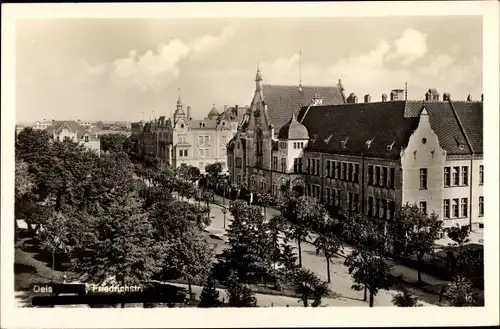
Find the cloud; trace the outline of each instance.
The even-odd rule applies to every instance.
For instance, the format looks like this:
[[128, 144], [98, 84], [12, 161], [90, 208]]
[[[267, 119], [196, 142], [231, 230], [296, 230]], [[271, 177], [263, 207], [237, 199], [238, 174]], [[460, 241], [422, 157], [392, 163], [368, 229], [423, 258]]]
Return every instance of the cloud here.
[[394, 44], [396, 50], [389, 56], [392, 58], [400, 61], [403, 66], [407, 66], [411, 65], [414, 61], [421, 58], [426, 54], [428, 49], [427, 42], [427, 38], [426, 34], [416, 30], [412, 29], [406, 29], [400, 38], [396, 40]]
[[207, 34], [190, 42], [186, 42], [179, 39], [174, 39], [165, 44], [159, 44], [155, 50], [150, 49], [140, 55], [136, 50], [131, 50], [126, 57], [116, 59], [111, 64], [102, 64], [94, 66], [86, 65], [85, 69], [88, 74], [95, 76], [107, 74], [113, 84], [118, 85], [122, 84], [134, 86], [144, 90], [157, 90], [178, 78], [181, 72], [180, 64], [184, 60], [202, 61], [206, 56], [225, 44], [233, 37], [237, 29], [236, 25], [229, 25], [223, 29], [219, 35], [213, 36]]
[[[360, 98], [365, 94], [371, 94], [374, 101], [378, 99], [382, 93], [389, 93], [392, 89], [403, 88], [406, 81], [408, 84], [408, 95], [410, 99], [422, 99], [427, 89], [431, 87], [437, 88], [440, 93], [449, 92], [457, 99], [465, 99], [469, 92], [480, 95], [482, 90], [481, 79], [481, 60], [476, 57], [472, 57], [467, 60], [459, 62], [455, 56], [447, 53], [429, 54], [425, 34], [415, 30], [405, 30], [400, 37], [391, 43], [384, 39], [380, 40], [373, 49], [348, 57], [341, 58], [329, 65], [324, 66], [308, 63], [302, 63], [302, 81], [304, 85], [335, 85], [340, 77], [342, 80], [347, 93], [355, 92]], [[261, 64], [264, 82], [272, 84], [299, 84], [298, 53], [287, 57], [280, 57], [273, 61]], [[245, 75], [247, 79], [254, 76], [255, 72], [247, 71]], [[401, 65], [392, 65], [397, 62]], [[238, 78], [230, 78], [236, 81]]]

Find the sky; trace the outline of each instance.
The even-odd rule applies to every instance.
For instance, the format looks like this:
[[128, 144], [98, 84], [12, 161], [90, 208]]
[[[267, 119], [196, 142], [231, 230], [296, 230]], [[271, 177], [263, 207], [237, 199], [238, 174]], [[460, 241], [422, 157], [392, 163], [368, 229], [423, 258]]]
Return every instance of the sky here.
[[389, 94], [392, 89], [402, 89], [408, 83], [408, 99], [421, 100], [428, 88], [436, 88], [442, 94], [447, 91], [454, 100], [465, 100], [468, 94], [478, 101], [482, 92], [482, 19], [474, 16], [327, 18], [159, 19], [54, 19], [17, 21], [16, 30], [16, 123], [28, 123], [41, 119], [137, 121], [151, 116], [172, 115], [180, 92], [184, 105], [189, 105], [194, 119], [202, 119], [214, 105], [220, 111], [227, 105], [250, 105], [255, 87], [254, 81], [257, 65], [261, 67], [264, 83], [298, 85], [301, 71], [302, 85], [335, 85], [341, 78], [347, 95], [354, 92], [360, 100], [369, 93], [374, 101], [380, 100], [382, 92]]

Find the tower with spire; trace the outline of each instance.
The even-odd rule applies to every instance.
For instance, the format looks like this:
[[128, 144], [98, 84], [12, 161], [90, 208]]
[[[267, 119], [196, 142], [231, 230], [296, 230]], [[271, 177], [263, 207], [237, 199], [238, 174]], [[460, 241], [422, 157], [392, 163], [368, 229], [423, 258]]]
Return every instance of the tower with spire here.
[[181, 97], [180, 88], [178, 90], [178, 98], [175, 112], [174, 113], [174, 123], [175, 123], [180, 119], [186, 119], [186, 115], [183, 109], [183, 105]]

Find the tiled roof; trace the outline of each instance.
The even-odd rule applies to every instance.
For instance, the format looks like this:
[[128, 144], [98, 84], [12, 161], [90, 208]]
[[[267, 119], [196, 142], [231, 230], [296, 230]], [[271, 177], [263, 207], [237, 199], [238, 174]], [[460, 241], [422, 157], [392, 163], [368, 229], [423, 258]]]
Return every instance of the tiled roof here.
[[[466, 141], [466, 138], [460, 127], [452, 107], [448, 101], [406, 101], [406, 107], [405, 116], [410, 117], [418, 117], [423, 104], [429, 114], [429, 119], [431, 127], [437, 135], [441, 146], [451, 155], [464, 155], [471, 154], [471, 151]], [[464, 144], [464, 148], [460, 148], [460, 144]]]
[[[194, 130], [198, 129], [199, 130], [212, 130], [216, 129], [217, 125], [217, 120], [190, 120], [189, 123], [190, 129]], [[203, 122], [206, 125], [202, 126]]]
[[96, 140], [97, 138], [87, 130], [80, 125], [75, 121], [53, 121], [49, 127], [48, 126], [46, 130], [49, 135], [51, 135], [55, 133], [58, 134], [65, 128], [69, 131], [77, 134], [77, 138], [78, 140], [82, 139], [85, 135], [88, 135], [90, 140]]
[[[302, 122], [307, 128], [311, 139], [306, 148], [309, 151], [357, 155], [362, 153], [366, 156], [390, 158], [399, 158], [401, 148], [406, 147], [409, 137], [418, 125], [419, 118], [405, 118], [405, 101], [396, 102], [361, 103], [330, 106], [311, 106], [308, 112], [307, 107], [303, 107], [299, 115], [299, 122], [306, 111], [307, 113]], [[367, 145], [368, 140], [372, 141], [369, 148]], [[388, 148], [389, 144], [393, 147]]]
[[450, 101], [456, 113], [472, 147], [474, 154], [483, 154], [483, 102]]
[[322, 86], [302, 86], [302, 92], [298, 86], [284, 85], [275, 85], [263, 84], [263, 90], [264, 100], [268, 106], [268, 112], [271, 122], [277, 131], [289, 120], [293, 112], [300, 110], [301, 107], [309, 105], [316, 92], [322, 99], [322, 105], [332, 105], [344, 103], [342, 92], [338, 87]]
[[[347, 104], [332, 106], [319, 106], [303, 107], [300, 112], [298, 118], [307, 128], [311, 139], [306, 149], [312, 151], [346, 154], [363, 154], [367, 156], [390, 158], [398, 158], [401, 148], [406, 147], [409, 138], [418, 125], [421, 109], [425, 107], [429, 115], [429, 121], [432, 128], [437, 135], [441, 146], [451, 155], [463, 155], [472, 154], [466, 139], [471, 143], [475, 153], [482, 153], [482, 103], [474, 102], [452, 102], [434, 101], [391, 101], [385, 102]], [[460, 120], [467, 136], [462, 131], [457, 116]], [[344, 147], [341, 141], [346, 141]], [[387, 146], [392, 144], [391, 149]], [[371, 143], [367, 146], [369, 139]], [[460, 148], [461, 143], [464, 147]]]

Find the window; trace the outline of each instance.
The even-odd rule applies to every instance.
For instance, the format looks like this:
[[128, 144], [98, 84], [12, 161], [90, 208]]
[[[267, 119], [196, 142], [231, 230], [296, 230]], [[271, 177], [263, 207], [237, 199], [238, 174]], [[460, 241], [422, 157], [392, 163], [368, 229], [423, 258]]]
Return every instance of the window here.
[[316, 159], [316, 175], [320, 175], [320, 160], [318, 159]]
[[340, 206], [342, 205], [341, 190], [336, 190], [337, 195], [336, 198], [336, 206]]
[[331, 168], [331, 161], [327, 160], [326, 163], [326, 177], [331, 177], [331, 172], [330, 174]]
[[393, 201], [388, 201], [388, 215], [389, 219], [394, 219], [395, 217], [395, 202]]
[[204, 170], [203, 162], [199, 162], [199, 168], [200, 170]]
[[357, 213], [361, 212], [360, 211], [359, 195], [358, 193], [354, 193], [353, 198], [354, 196], [353, 203], [353, 211]]
[[241, 174], [237, 174], [237, 182], [240, 183], [241, 183]]
[[311, 167], [310, 169], [311, 165], [311, 159], [308, 158], [307, 161], [307, 173], [310, 174], [311, 172]]
[[454, 167], [453, 168], [453, 184], [454, 186], [458, 186], [460, 184], [459, 180], [460, 176], [459, 178], [460, 167], [456, 166]]
[[222, 136], [221, 138], [222, 140], [222, 144], [225, 145], [226, 145], [226, 136]]
[[210, 142], [210, 136], [204, 136], [204, 142], [205, 144], [209, 144]]
[[344, 162], [342, 162], [341, 165], [342, 166], [341, 177], [342, 180], [346, 180], [347, 179], [346, 175], [347, 177], [347, 164]]
[[293, 148], [296, 149], [297, 149], [297, 144], [295, 141], [293, 144]]
[[462, 185], [463, 185], [467, 186], [468, 184], [468, 166], [462, 166]]
[[445, 199], [443, 203], [443, 217], [447, 219], [451, 218], [450, 217], [450, 201], [449, 199]]
[[484, 196], [480, 196], [479, 199], [479, 216], [483, 216], [484, 214]]
[[198, 136], [198, 144], [201, 145], [203, 144], [203, 136]]
[[376, 166], [375, 169], [375, 186], [380, 186], [381, 184], [380, 180], [381, 170], [380, 166]]
[[468, 214], [468, 198], [462, 198], [461, 201], [461, 216], [465, 218]]
[[300, 173], [299, 162], [300, 158], [295, 158], [294, 161], [294, 173]]
[[454, 218], [458, 218], [459, 216], [459, 200], [460, 199], [456, 198], [452, 200], [452, 214]]
[[340, 177], [340, 162], [335, 161], [333, 162], [334, 166], [334, 177], [335, 179], [339, 179]]
[[420, 189], [427, 189], [427, 168], [421, 168], [420, 171]]
[[451, 167], [445, 167], [444, 170], [444, 186], [449, 188], [451, 180], [450, 173], [451, 175], [450, 168]]
[[387, 175], [388, 177], [387, 172], [388, 168], [387, 167], [383, 167], [382, 170], [382, 182], [381, 182], [384, 187], [388, 187], [390, 185], [387, 182]]
[[179, 150], [179, 156], [182, 157], [187, 157], [188, 155], [188, 150]]
[[377, 199], [378, 207], [379, 210], [378, 215], [379, 218], [384, 218], [384, 214], [385, 210], [384, 201], [386, 200], [383, 200]]
[[278, 158], [277, 156], [273, 156], [272, 170], [277, 171], [278, 169]]
[[426, 201], [422, 201], [419, 203], [419, 207], [422, 212], [427, 213], [427, 203]]
[[358, 183], [359, 181], [359, 165], [357, 162], [354, 167], [354, 182]]
[[484, 184], [484, 167], [485, 166], [481, 165], [479, 167], [479, 184]]
[[281, 161], [281, 170], [282, 172], [286, 172], [287, 170], [286, 166], [287, 166], [286, 162], [286, 158], [282, 158]]
[[395, 168], [390, 168], [389, 185], [390, 188], [394, 189], [395, 187]]
[[374, 170], [373, 165], [369, 165], [368, 168], [368, 185], [373, 185], [373, 180]]
[[350, 163], [348, 165], [348, 177], [347, 179], [351, 181], [354, 181], [353, 174], [353, 165], [354, 164]]
[[89, 136], [87, 135], [84, 136], [84, 141], [87, 142], [89, 142]]
[[368, 206], [367, 213], [368, 211], [368, 216], [373, 216], [374, 203], [374, 199], [371, 195], [369, 198], [368, 196]]
[[187, 136], [185, 135], [179, 135], [179, 143], [186, 143]]

